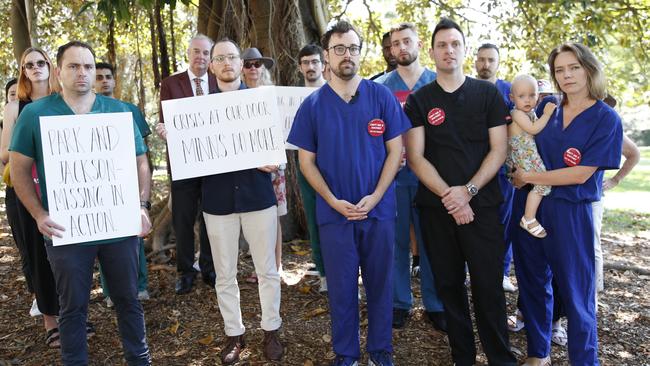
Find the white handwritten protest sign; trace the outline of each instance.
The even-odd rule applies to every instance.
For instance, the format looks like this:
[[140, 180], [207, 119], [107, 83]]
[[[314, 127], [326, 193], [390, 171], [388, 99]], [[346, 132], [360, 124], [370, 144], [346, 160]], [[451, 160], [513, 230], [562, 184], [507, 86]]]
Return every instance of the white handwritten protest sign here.
[[278, 106], [283, 124], [284, 140], [286, 144], [286, 149], [293, 150], [297, 150], [297, 147], [286, 142], [292, 126], [296, 112], [306, 97], [319, 88], [311, 87], [296, 87], [276, 86], [275, 88], [278, 102]]
[[53, 245], [63, 245], [137, 235], [141, 229], [139, 189], [137, 176], [132, 113], [128, 112], [40, 117], [40, 121], [49, 214], [51, 219], [65, 228], [62, 238], [53, 237]]
[[195, 97], [161, 101], [167, 134], [167, 142], [173, 180], [177, 180], [254, 168], [266, 165], [286, 164], [286, 158], [281, 120], [277, 105], [276, 95], [273, 87], [261, 87]]

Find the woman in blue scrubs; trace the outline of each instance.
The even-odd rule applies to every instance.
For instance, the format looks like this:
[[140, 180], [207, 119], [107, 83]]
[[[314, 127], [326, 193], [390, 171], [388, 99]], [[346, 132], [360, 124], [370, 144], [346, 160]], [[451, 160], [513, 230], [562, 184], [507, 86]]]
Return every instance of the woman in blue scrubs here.
[[605, 84], [602, 66], [586, 46], [575, 43], [566, 43], [553, 50], [548, 61], [553, 81], [562, 94], [560, 105], [543, 131], [536, 136], [538, 150], [548, 170], [544, 172], [513, 172], [514, 184], [517, 188], [512, 217], [520, 217], [523, 212], [527, 190], [521, 188], [529, 184], [553, 186], [552, 193], [543, 199], [540, 209], [540, 223], [547, 229], [548, 235], [545, 239], [535, 239], [517, 226], [512, 233], [523, 314], [526, 320], [528, 356], [525, 366], [550, 365], [550, 345], [553, 304], [552, 277], [556, 279], [560, 296], [563, 300], [568, 321], [568, 344], [569, 358], [572, 365], [598, 365], [598, 350], [594, 279], [595, 271], [591, 202], [601, 199], [603, 171], [607, 169], [617, 169], [621, 159], [622, 128], [620, 119], [616, 112], [601, 101], [605, 96]]

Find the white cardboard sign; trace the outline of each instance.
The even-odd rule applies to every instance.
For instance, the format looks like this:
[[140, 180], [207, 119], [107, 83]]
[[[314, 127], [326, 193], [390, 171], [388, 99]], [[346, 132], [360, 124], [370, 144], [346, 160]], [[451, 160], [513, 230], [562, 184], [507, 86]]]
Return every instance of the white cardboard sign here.
[[131, 112], [40, 117], [41, 135], [49, 214], [52, 220], [65, 228], [62, 238], [52, 237], [54, 246], [79, 243], [137, 235], [141, 231], [140, 200], [136, 163], [133, 118]]
[[283, 130], [274, 87], [261, 87], [201, 96], [161, 101], [167, 135], [167, 143], [173, 180], [178, 180], [254, 168], [266, 165], [286, 164]]
[[298, 150], [298, 148], [292, 144], [286, 143], [297, 111], [305, 98], [319, 88], [312, 87], [301, 87], [275, 86], [278, 102], [278, 106], [281, 115], [281, 119], [283, 123], [284, 139], [287, 150]]

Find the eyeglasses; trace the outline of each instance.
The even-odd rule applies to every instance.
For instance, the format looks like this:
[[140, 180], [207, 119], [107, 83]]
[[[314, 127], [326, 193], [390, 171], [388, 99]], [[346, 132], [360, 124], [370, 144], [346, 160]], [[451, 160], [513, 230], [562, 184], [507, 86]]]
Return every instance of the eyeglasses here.
[[258, 61], [245, 61], [243, 67], [249, 69], [253, 67], [258, 68], [259, 68], [263, 65], [261, 61], [257, 60]]
[[304, 60], [300, 61], [300, 63], [302, 66], [306, 66], [306, 67], [311, 65], [316, 66], [320, 64], [322, 62], [318, 59], [314, 59], [310, 60]]
[[335, 54], [339, 56], [341, 56], [345, 55], [347, 49], [349, 52], [351, 56], [355, 56], [359, 55], [361, 50], [361, 46], [357, 45], [346, 46], [342, 45], [335, 45], [335, 46], [328, 48], [328, 50], [333, 49]]
[[240, 58], [240, 56], [235, 54], [229, 54], [227, 55], [223, 55], [215, 56], [211, 58], [211, 61], [218, 63], [216, 64], [221, 64], [225, 62], [227, 58], [228, 62], [232, 62]]
[[30, 70], [34, 68], [35, 67], [42, 68], [48, 63], [44, 60], [39, 60], [34, 63], [32, 62], [28, 62], [23, 65], [24, 68]]

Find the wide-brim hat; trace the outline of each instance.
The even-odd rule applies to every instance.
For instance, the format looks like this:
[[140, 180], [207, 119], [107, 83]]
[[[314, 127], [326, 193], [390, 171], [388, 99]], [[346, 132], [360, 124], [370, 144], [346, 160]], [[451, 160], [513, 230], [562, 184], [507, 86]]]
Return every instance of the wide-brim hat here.
[[243, 53], [241, 57], [243, 61], [258, 60], [262, 61], [263, 65], [268, 69], [272, 68], [276, 62], [271, 58], [262, 56], [261, 52], [257, 48], [253, 47], [251, 48], [247, 48]]

